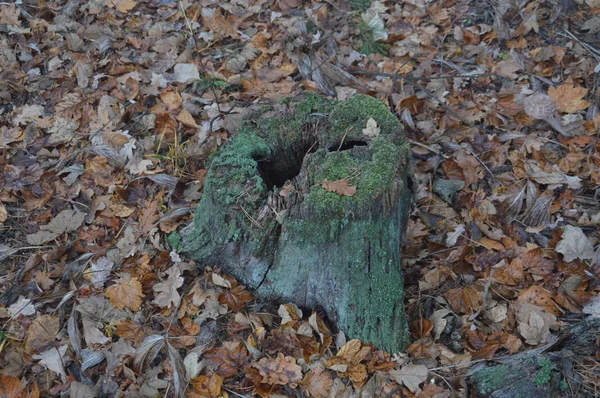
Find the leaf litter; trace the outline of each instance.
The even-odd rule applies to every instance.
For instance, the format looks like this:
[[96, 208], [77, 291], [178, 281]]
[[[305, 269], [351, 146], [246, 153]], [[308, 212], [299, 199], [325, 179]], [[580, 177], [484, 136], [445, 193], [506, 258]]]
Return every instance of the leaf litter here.
[[[235, 396], [410, 396], [427, 397], [456, 395], [463, 388], [465, 371], [473, 361], [524, 351], [545, 344], [578, 313], [598, 317], [600, 207], [596, 198], [600, 176], [598, 92], [591, 77], [599, 71], [598, 2], [501, 2], [491, 11], [478, 1], [404, 2], [262, 0], [227, 2], [116, 1], [1, 5], [0, 24], [7, 34], [0, 38], [0, 232], [0, 395], [25, 397], [114, 395], [218, 397]], [[331, 330], [318, 312], [306, 317], [292, 302], [275, 310], [257, 301], [245, 287], [218, 269], [201, 269], [176, 253], [172, 233], [186, 226], [201, 195], [210, 157], [234, 133], [237, 115], [254, 102], [277, 103], [304, 90], [345, 98], [361, 91], [385, 101], [404, 123], [413, 154], [416, 208], [410, 216], [404, 254], [406, 305], [414, 340], [406, 353], [387, 353]], [[345, 180], [320, 182], [326, 190], [351, 197], [359, 189]], [[376, 137], [380, 128], [370, 119], [363, 130], [367, 137]]]

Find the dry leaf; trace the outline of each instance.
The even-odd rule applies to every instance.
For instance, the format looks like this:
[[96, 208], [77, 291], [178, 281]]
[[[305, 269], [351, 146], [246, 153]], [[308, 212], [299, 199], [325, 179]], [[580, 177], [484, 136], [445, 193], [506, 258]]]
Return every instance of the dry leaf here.
[[37, 352], [44, 348], [47, 348], [49, 343], [53, 342], [59, 331], [59, 321], [58, 317], [51, 315], [40, 315], [32, 323], [27, 332], [27, 339], [25, 345], [25, 349], [27, 353]]
[[518, 64], [511, 60], [505, 60], [499, 62], [492, 67], [492, 73], [496, 73], [500, 76], [514, 80], [519, 76], [515, 72], [519, 71], [522, 68]]
[[53, 347], [46, 351], [38, 355], [32, 355], [33, 359], [39, 360], [39, 364], [58, 374], [63, 382], [63, 383], [67, 381], [67, 375], [64, 368], [64, 365], [69, 363], [69, 358], [66, 354], [67, 350], [69, 346], [66, 344], [59, 347], [60, 348]]
[[531, 311], [520, 317], [518, 328], [521, 335], [525, 338], [525, 342], [531, 345], [537, 345], [545, 342], [550, 334], [549, 327], [541, 316], [537, 312]]
[[108, 287], [105, 292], [105, 296], [109, 298], [112, 305], [118, 309], [123, 309], [126, 307], [134, 312], [139, 310], [144, 296], [141, 283], [135, 278], [131, 278], [130, 274], [123, 274], [118, 280], [117, 279], [115, 284]]
[[585, 109], [590, 106], [589, 102], [583, 99], [587, 94], [588, 90], [582, 87], [569, 84], [565, 84], [555, 87], [551, 86], [548, 91], [548, 95], [559, 109], [561, 111], [567, 113], [573, 113]]
[[594, 255], [594, 249], [592, 244], [585, 234], [583, 232], [581, 228], [568, 225], [564, 228], [561, 242], [560, 240], [556, 247], [556, 251], [564, 255], [564, 261], [571, 262], [576, 259], [587, 260], [592, 259]]
[[5, 398], [19, 398], [21, 395], [21, 381], [16, 377], [0, 373], [0, 397]]
[[182, 109], [180, 113], [177, 115], [176, 119], [180, 122], [187, 127], [194, 128], [199, 128], [199, 127], [191, 114], [186, 109]]
[[327, 191], [337, 193], [342, 196], [354, 196], [356, 192], [356, 186], [349, 186], [347, 179], [342, 179], [335, 181], [330, 182], [326, 179], [319, 184]]
[[378, 126], [376, 121], [372, 118], [368, 118], [370, 119], [367, 121], [366, 128], [362, 129], [362, 133], [368, 137], [373, 138], [379, 135], [381, 130]]
[[166, 281], [157, 284], [153, 286], [153, 290], [157, 293], [153, 302], [161, 307], [166, 308], [173, 306], [176, 307], [180, 304], [181, 297], [177, 291], [177, 289], [183, 285], [184, 278], [180, 276], [182, 271], [176, 265], [165, 271], [169, 275]]
[[426, 381], [428, 374], [428, 370], [426, 366], [422, 365], [405, 365], [402, 369], [398, 370], [393, 370], [389, 372], [392, 379], [401, 384], [404, 384], [411, 392], [415, 393], [417, 390], [420, 384]]
[[40, 227], [40, 231], [36, 233], [27, 235], [27, 242], [33, 245], [42, 245], [56, 238], [64, 232], [71, 232], [77, 230], [81, 225], [85, 219], [86, 213], [68, 209], [62, 211], [47, 225]]
[[293, 387], [295, 383], [299, 382], [302, 378], [302, 368], [296, 364], [296, 359], [289, 356], [285, 356], [281, 353], [278, 353], [277, 357], [273, 359], [267, 358], [262, 358], [254, 367], [258, 368], [260, 374], [263, 378], [262, 383], [284, 385], [289, 384]]
[[328, 396], [329, 390], [333, 383], [333, 381], [329, 373], [320, 367], [316, 367], [306, 374], [304, 378], [301, 383], [302, 385], [309, 393], [313, 398], [324, 398]]

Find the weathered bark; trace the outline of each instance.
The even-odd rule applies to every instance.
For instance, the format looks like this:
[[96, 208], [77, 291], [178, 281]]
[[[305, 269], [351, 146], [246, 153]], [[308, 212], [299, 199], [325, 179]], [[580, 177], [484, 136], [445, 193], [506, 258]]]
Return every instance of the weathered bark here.
[[[324, 309], [331, 320], [350, 337], [372, 342], [378, 347], [396, 351], [404, 350], [408, 337], [404, 311], [400, 249], [410, 198], [408, 186], [408, 147], [397, 119], [382, 102], [366, 96], [356, 96], [345, 102], [331, 101], [312, 95], [292, 108], [255, 112], [247, 117], [238, 132], [213, 161], [207, 177], [204, 195], [197, 211], [194, 224], [184, 236], [184, 250], [203, 264], [221, 266], [263, 297], [280, 302], [291, 301], [302, 307]], [[323, 189], [321, 182], [342, 180], [357, 188], [354, 196], [345, 196]], [[381, 131], [375, 138], [362, 133], [371, 117]]]
[[600, 375], [598, 357], [600, 349], [598, 342], [600, 335], [600, 319], [590, 319], [576, 324], [562, 332], [556, 342], [532, 351], [496, 359], [494, 360], [501, 365], [492, 366], [484, 365], [475, 367], [469, 371], [469, 375], [478, 396], [498, 398], [529, 398], [562, 397], [592, 397], [597, 396], [597, 390], [600, 384]]

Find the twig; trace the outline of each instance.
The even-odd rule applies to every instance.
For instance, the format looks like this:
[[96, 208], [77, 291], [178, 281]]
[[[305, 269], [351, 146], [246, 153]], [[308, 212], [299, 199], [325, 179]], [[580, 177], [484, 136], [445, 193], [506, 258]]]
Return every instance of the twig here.
[[431, 147], [416, 141], [410, 139], [408, 140], [410, 144], [421, 147], [428, 150], [433, 153], [444, 158], [445, 159], [449, 159], [447, 158], [451, 157]]

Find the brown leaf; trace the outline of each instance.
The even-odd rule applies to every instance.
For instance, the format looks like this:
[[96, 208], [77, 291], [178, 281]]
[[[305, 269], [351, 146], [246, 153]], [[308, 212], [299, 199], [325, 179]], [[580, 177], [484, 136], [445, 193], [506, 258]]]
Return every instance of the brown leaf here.
[[110, 300], [111, 304], [118, 309], [123, 309], [126, 307], [135, 312], [139, 310], [144, 296], [141, 283], [135, 278], [131, 278], [131, 276], [127, 274], [123, 274], [115, 283], [106, 289], [105, 294]]
[[559, 109], [561, 111], [567, 113], [573, 113], [585, 109], [590, 106], [589, 102], [583, 99], [586, 95], [588, 91], [587, 89], [580, 86], [575, 86], [567, 83], [556, 87], [551, 86], [548, 91], [548, 95]]
[[215, 374], [212, 374], [208, 376], [199, 376], [191, 379], [190, 383], [192, 390], [188, 391], [189, 397], [208, 398], [217, 398], [221, 396], [221, 392], [223, 379], [219, 375]]
[[177, 289], [183, 285], [184, 278], [181, 275], [181, 270], [176, 265], [165, 271], [169, 275], [166, 280], [153, 286], [153, 290], [157, 293], [153, 302], [163, 308], [177, 307], [181, 301], [181, 297], [178, 292]]
[[26, 352], [30, 354], [35, 352], [36, 353], [48, 348], [49, 343], [53, 342], [59, 331], [59, 321], [58, 317], [51, 315], [39, 315], [33, 322], [29, 328], [25, 345]]
[[236, 312], [241, 310], [245, 305], [246, 303], [250, 302], [255, 299], [252, 294], [241, 285], [238, 285], [233, 288], [225, 291], [219, 295], [219, 303], [227, 305], [231, 310]]
[[532, 304], [537, 306], [542, 307], [549, 313], [555, 315], [560, 315], [561, 313], [557, 306], [552, 299], [551, 294], [541, 286], [535, 285], [521, 291], [518, 298], [518, 302]]
[[128, 101], [132, 101], [133, 100], [138, 96], [139, 92], [139, 82], [134, 79], [130, 77], [129, 77], [126, 82], [124, 90], [125, 92], [125, 96]]
[[471, 287], [467, 287], [463, 288], [457, 288], [451, 289], [444, 295], [451, 305], [454, 312], [461, 313], [472, 313], [478, 310], [483, 300], [478, 291]]
[[296, 358], [289, 356], [285, 356], [280, 352], [276, 358], [263, 358], [253, 366], [257, 368], [263, 378], [262, 382], [269, 384], [284, 385], [289, 384], [293, 387], [298, 382], [302, 379], [302, 368], [296, 364]]
[[354, 196], [356, 192], [356, 186], [349, 186], [347, 179], [342, 179], [335, 181], [330, 182], [326, 179], [319, 184], [326, 190], [330, 192], [335, 192], [342, 196]]
[[320, 367], [316, 367], [306, 374], [301, 384], [313, 398], [324, 398], [328, 396], [329, 390], [333, 383], [333, 381], [329, 373]]
[[186, 109], [182, 109], [180, 113], [177, 115], [176, 119], [180, 122], [187, 127], [194, 128], [199, 128], [199, 127], [191, 114]]
[[242, 342], [238, 341], [233, 342], [224, 342], [221, 347], [209, 350], [204, 353], [204, 358], [215, 362], [218, 366], [215, 372], [224, 378], [226, 378], [237, 374], [240, 369], [244, 369], [248, 367], [251, 359], [248, 351]]

